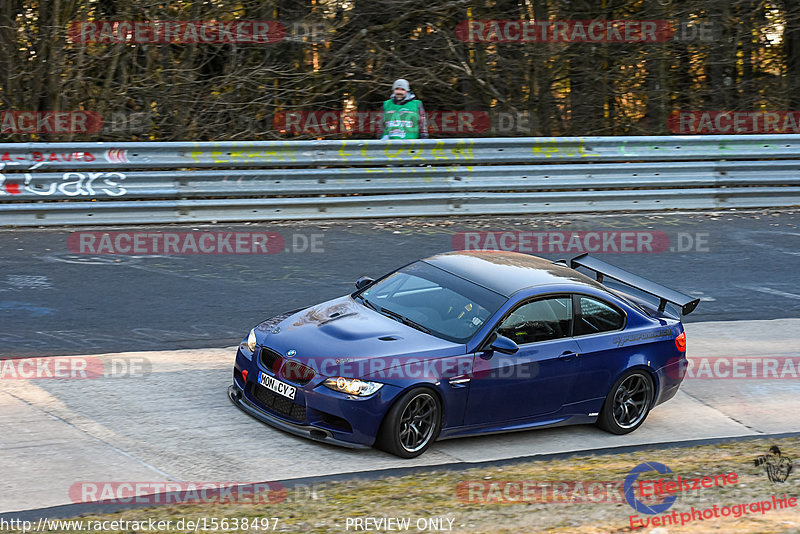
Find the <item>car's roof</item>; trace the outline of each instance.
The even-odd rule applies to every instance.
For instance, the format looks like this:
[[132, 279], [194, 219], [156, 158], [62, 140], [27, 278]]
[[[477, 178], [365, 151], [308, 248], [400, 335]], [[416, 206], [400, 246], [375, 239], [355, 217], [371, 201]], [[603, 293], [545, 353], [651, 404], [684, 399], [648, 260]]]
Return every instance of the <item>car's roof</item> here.
[[487, 288], [508, 297], [522, 289], [538, 286], [569, 283], [603, 289], [604, 287], [591, 278], [570, 268], [539, 257], [521, 253], [490, 250], [492, 251], [457, 251], [438, 254], [422, 260], [427, 263]]

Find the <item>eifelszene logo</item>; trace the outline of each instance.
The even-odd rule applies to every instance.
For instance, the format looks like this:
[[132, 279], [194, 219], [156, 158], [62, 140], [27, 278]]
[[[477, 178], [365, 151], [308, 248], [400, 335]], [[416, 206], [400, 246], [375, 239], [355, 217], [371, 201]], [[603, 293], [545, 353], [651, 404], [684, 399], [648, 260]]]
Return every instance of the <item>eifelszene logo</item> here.
[[[662, 475], [672, 474], [672, 470], [663, 464], [656, 462], [645, 462], [634, 467], [629, 473], [625, 479], [623, 488], [626, 501], [638, 512], [643, 514], [656, 515], [666, 511], [676, 502], [677, 494], [716, 487], [738, 484], [738, 475], [734, 472], [715, 474], [717, 475], [692, 478], [686, 478], [679, 475], [674, 479], [666, 479], [661, 477], [656, 480], [639, 480], [640, 474], [656, 472]], [[638, 499], [634, 491], [637, 485], [639, 490]]]
[[671, 469], [665, 465], [657, 462], [645, 462], [634, 467], [625, 478], [623, 489], [625, 498], [629, 505], [638, 512], [652, 515], [659, 514], [669, 509], [674, 503], [677, 497], [674, 495], [667, 496], [661, 503], [646, 503], [636, 498], [634, 491], [637, 480], [640, 474], [653, 472], [654, 471], [661, 474], [672, 474]]

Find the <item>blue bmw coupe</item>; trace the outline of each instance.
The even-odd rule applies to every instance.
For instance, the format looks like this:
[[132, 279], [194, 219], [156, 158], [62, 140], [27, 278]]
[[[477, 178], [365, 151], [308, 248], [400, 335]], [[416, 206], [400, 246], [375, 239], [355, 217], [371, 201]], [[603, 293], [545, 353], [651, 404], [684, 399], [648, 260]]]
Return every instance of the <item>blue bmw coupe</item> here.
[[[554, 262], [525, 254], [497, 251], [446, 252], [416, 261], [378, 279], [359, 278], [355, 293], [269, 319], [252, 329], [237, 350], [229, 398], [244, 411], [278, 429], [327, 443], [359, 448], [375, 446], [405, 459], [421, 455], [437, 439], [562, 425], [594, 423], [613, 434], [624, 434], [639, 428], [652, 408], [676, 395], [686, 369], [686, 341], [680, 316], [692, 312], [699, 301], [585, 254], [571, 260]], [[578, 271], [579, 267], [592, 272], [594, 279]]]

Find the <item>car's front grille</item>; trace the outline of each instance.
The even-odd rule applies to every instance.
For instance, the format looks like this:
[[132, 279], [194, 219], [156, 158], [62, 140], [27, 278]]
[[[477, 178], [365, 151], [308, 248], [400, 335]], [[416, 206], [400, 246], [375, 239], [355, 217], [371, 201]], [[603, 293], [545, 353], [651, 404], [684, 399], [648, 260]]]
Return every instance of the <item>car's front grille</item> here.
[[286, 359], [274, 350], [262, 346], [260, 351], [261, 355], [261, 361], [265, 368], [269, 369], [277, 376], [279, 376], [293, 383], [303, 386], [310, 382], [314, 377], [316, 373], [311, 367], [293, 360]]
[[261, 361], [264, 366], [272, 371], [277, 374], [283, 359], [280, 354], [266, 347], [261, 346]]
[[290, 360], [286, 360], [282, 367], [281, 374], [282, 377], [291, 382], [301, 385], [305, 385], [313, 379], [315, 375], [315, 371], [310, 367], [298, 362]]
[[277, 394], [257, 384], [251, 384], [251, 394], [256, 400], [266, 408], [292, 420], [299, 422], [305, 421], [306, 415], [306, 407], [287, 398]]

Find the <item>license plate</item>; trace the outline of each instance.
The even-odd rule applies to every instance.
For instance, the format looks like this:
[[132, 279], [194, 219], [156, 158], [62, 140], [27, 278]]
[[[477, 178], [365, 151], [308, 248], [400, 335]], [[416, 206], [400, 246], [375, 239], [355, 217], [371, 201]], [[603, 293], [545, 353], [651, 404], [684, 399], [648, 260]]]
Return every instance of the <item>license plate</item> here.
[[273, 377], [262, 372], [259, 372], [259, 378], [258, 380], [259, 384], [274, 392], [293, 400], [295, 399], [296, 387], [290, 385], [278, 380]]

